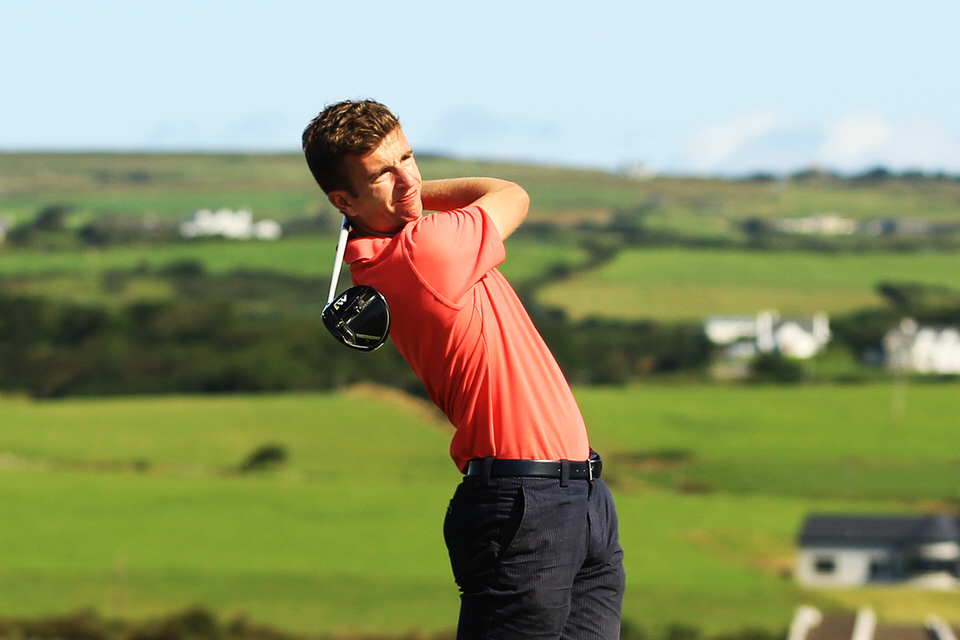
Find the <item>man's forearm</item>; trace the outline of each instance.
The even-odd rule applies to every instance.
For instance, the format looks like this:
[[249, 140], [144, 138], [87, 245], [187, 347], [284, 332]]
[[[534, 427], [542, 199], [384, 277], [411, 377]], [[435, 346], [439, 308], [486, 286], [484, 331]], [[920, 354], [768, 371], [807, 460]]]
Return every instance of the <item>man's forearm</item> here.
[[421, 194], [424, 209], [432, 211], [441, 211], [458, 208], [466, 207], [482, 197], [501, 189], [508, 187], [511, 183], [497, 179], [489, 178], [467, 177], [469, 178], [459, 178], [423, 181]]
[[423, 181], [421, 188], [421, 196], [424, 209], [431, 211], [443, 211], [465, 207], [474, 204], [483, 208], [496, 226], [501, 238], [506, 239], [516, 229], [526, 216], [529, 205], [529, 196], [523, 188], [511, 182], [492, 178], [471, 178]]

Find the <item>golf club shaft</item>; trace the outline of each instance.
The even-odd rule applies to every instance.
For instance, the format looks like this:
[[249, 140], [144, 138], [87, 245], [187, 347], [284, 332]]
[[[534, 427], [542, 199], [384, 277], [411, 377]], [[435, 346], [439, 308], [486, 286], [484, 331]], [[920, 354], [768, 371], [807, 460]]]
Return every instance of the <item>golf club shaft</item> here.
[[336, 249], [336, 253], [330, 287], [327, 302], [327, 304], [331, 303], [335, 296], [341, 270], [342, 262], [349, 230], [349, 224], [348, 219], [344, 218], [340, 232]]

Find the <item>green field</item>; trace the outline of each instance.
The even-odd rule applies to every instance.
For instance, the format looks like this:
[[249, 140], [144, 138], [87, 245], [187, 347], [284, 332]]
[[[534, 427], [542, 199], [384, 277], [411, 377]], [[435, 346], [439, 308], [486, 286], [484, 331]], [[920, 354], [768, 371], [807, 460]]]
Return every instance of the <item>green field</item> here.
[[[297, 276], [322, 276], [328, 279], [333, 263], [337, 238], [332, 235], [288, 238], [275, 242], [197, 241], [151, 247], [130, 246], [50, 252], [14, 249], [0, 250], [0, 275], [15, 276], [32, 276], [48, 274], [99, 276], [110, 269], [133, 269], [143, 265], [155, 269], [184, 261], [195, 260], [202, 262], [209, 273], [220, 274], [240, 270], [254, 271], [259, 270]], [[558, 263], [575, 264], [583, 259], [583, 251], [577, 247], [518, 240], [510, 243], [510, 259], [502, 268], [511, 278], [521, 280], [538, 275], [546, 266]]]
[[[259, 272], [312, 279], [316, 300], [326, 300], [336, 244], [335, 236], [305, 236], [284, 239], [278, 242], [199, 241], [150, 247], [130, 246], [50, 252], [31, 250], [0, 250], [0, 290], [49, 298], [62, 302], [94, 303], [115, 306], [146, 300], [161, 300], [173, 298], [177, 294], [169, 279], [157, 275], [157, 271], [179, 264], [197, 262], [212, 276], [225, 276], [237, 272]], [[510, 243], [510, 259], [502, 265], [502, 272], [517, 285], [536, 277], [556, 265], [576, 266], [585, 260], [586, 252], [581, 248], [568, 244], [547, 244], [518, 239]], [[127, 272], [122, 288], [112, 287], [108, 283], [110, 272]], [[341, 273], [340, 290], [349, 286], [349, 271], [345, 266]], [[293, 304], [315, 313], [308, 300], [297, 299]]]
[[[917, 283], [960, 289], [960, 253], [934, 252], [821, 254], [791, 251], [765, 252], [664, 248], [624, 250], [609, 264], [543, 288], [537, 295], [540, 301], [566, 310], [575, 319], [593, 316], [624, 319], [699, 320], [714, 314], [752, 314], [772, 308], [785, 315], [824, 312], [839, 314], [883, 303], [875, 288], [880, 282]], [[200, 260], [212, 275], [241, 270], [256, 270], [328, 280], [336, 241], [332, 236], [292, 238], [272, 243], [245, 243], [218, 241], [175, 244], [155, 248], [127, 247], [50, 252], [18, 250], [0, 251], [0, 277], [9, 278], [8, 289], [76, 299], [110, 301], [110, 295], [102, 291], [102, 275], [112, 269], [159, 268], [187, 260]], [[558, 264], [576, 265], [584, 260], [584, 250], [569, 245], [540, 243], [523, 238], [508, 241], [508, 259], [501, 268], [510, 280], [519, 284]], [[150, 289], [152, 281], [145, 277], [127, 296], [162, 297], [170, 292]]]
[[[392, 392], [359, 389], [339, 394], [212, 398], [186, 397], [37, 402], [13, 398], [0, 399], [0, 543], [0, 611], [28, 616], [93, 606], [106, 615], [136, 618], [158, 615], [199, 602], [227, 616], [245, 614], [254, 620], [301, 632], [441, 630], [453, 627], [458, 604], [439, 532], [445, 507], [459, 475], [446, 455], [450, 428], [424, 405]], [[619, 503], [628, 574], [625, 617], [648, 629], [682, 621], [712, 632], [750, 626], [784, 628], [797, 604], [812, 601], [829, 608], [873, 603], [881, 616], [918, 619], [930, 611], [960, 621], [960, 603], [945, 594], [912, 594], [898, 589], [805, 593], [789, 579], [795, 534], [804, 515], [813, 510], [904, 511], [960, 502], [960, 465], [950, 447], [958, 404], [954, 386], [926, 384], [896, 390], [889, 386], [758, 388], [639, 386], [619, 390], [578, 388], [577, 395], [591, 428], [592, 442], [607, 458], [605, 473]], [[254, 448], [278, 442], [289, 452], [289, 463], [274, 471], [242, 475], [235, 468]]]
[[960, 253], [935, 252], [822, 254], [791, 251], [756, 251], [669, 249], [625, 249], [609, 265], [547, 287], [538, 294], [542, 302], [565, 309], [573, 317], [654, 318], [664, 320], [699, 320], [711, 314], [733, 314], [752, 315], [764, 309], [774, 309], [783, 314], [807, 314], [821, 311], [836, 314], [882, 304], [875, 287], [881, 282], [918, 283], [960, 289]]

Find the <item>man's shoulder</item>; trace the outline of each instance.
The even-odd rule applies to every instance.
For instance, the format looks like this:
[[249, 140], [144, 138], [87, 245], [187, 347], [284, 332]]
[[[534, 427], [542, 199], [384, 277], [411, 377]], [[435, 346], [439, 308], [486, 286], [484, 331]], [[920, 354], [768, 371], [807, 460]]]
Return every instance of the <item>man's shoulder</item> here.
[[409, 223], [392, 237], [363, 237], [352, 239], [347, 248], [346, 259], [356, 273], [365, 277], [372, 276], [374, 270], [381, 277], [396, 279], [404, 272], [415, 274], [417, 278], [439, 290], [450, 291], [446, 298], [453, 299], [462, 294], [462, 288], [479, 280], [483, 274], [496, 267], [505, 257], [505, 249], [493, 224], [479, 207], [472, 206], [464, 208], [429, 214]]
[[434, 228], [439, 228], [453, 226], [459, 226], [483, 219], [485, 215], [482, 209], [474, 204], [466, 207], [444, 211], [429, 213], [423, 216], [417, 220], [407, 225], [400, 233], [410, 230], [419, 231]]
[[429, 214], [408, 225], [402, 231], [403, 239], [419, 244], [433, 240], [448, 248], [459, 243], [484, 242], [489, 241], [490, 230], [495, 228], [492, 221], [480, 206], [472, 205], [463, 208]]

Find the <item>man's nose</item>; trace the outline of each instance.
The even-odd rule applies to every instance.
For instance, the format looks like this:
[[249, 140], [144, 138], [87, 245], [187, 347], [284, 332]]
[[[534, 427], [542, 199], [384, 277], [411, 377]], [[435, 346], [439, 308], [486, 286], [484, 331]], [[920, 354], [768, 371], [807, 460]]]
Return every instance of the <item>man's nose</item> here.
[[408, 187], [415, 184], [415, 179], [413, 173], [407, 169], [403, 167], [397, 167], [397, 183], [402, 186]]

